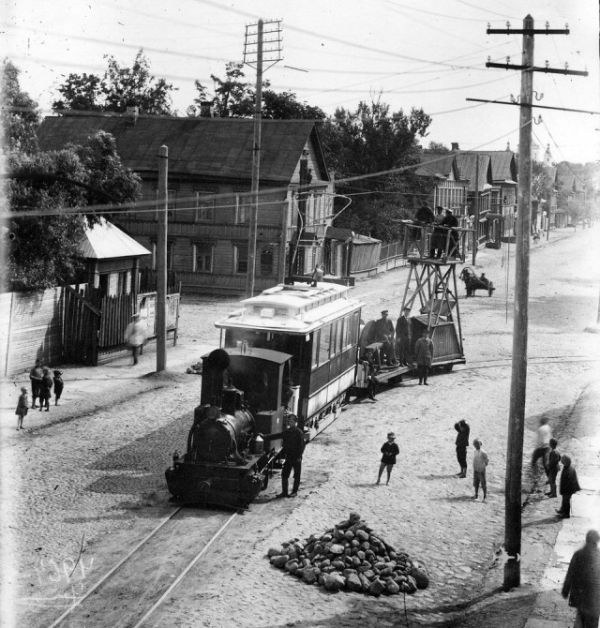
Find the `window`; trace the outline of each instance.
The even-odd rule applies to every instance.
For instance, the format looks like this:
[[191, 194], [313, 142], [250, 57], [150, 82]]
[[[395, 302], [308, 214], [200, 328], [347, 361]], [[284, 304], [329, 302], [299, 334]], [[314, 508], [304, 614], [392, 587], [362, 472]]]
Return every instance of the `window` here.
[[195, 243], [193, 246], [193, 271], [203, 273], [212, 273], [213, 267], [213, 245], [209, 243]]
[[262, 276], [269, 276], [273, 274], [273, 249], [270, 247], [266, 247], [261, 250], [260, 257], [260, 271]]
[[236, 223], [248, 223], [252, 206], [252, 198], [247, 195], [236, 195]]
[[313, 335], [312, 353], [312, 357], [311, 364], [314, 369], [318, 364], [319, 349], [320, 339], [320, 331], [315, 331]]
[[196, 191], [196, 214], [195, 218], [196, 222], [213, 222], [214, 220], [215, 207], [216, 203], [214, 198], [202, 198], [213, 194], [213, 192], [207, 191]]
[[246, 274], [248, 269], [248, 247], [247, 243], [238, 243], [234, 245], [234, 272], [241, 274]]
[[319, 357], [318, 361], [320, 365], [328, 361], [330, 353], [329, 349], [330, 345], [331, 325], [329, 324], [324, 326], [321, 330], [320, 338]]

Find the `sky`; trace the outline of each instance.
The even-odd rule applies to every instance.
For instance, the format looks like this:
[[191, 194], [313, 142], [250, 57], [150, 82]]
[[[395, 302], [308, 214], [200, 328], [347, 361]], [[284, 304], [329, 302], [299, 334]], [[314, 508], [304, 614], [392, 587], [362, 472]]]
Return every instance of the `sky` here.
[[[589, 70], [589, 77], [534, 73], [534, 87], [540, 105], [600, 111], [599, 51], [598, 47], [599, 13], [597, 0], [374, 0], [359, 2], [352, 0], [195, 0], [124, 2], [104, 0], [4, 0], [2, 32], [8, 57], [21, 69], [21, 86], [38, 102], [47, 116], [52, 102], [58, 98], [57, 88], [70, 72], [102, 74], [106, 66], [105, 55], [114, 55], [122, 67], [131, 64], [138, 49], [143, 47], [155, 76], [165, 78], [177, 87], [172, 103], [181, 116], [196, 96], [195, 78], [212, 89], [211, 73], [223, 77], [226, 61], [242, 61], [246, 26], [262, 20], [281, 20], [282, 58], [267, 68], [264, 77], [275, 91], [294, 92], [298, 99], [332, 114], [338, 106], [353, 110], [360, 101], [382, 100], [394, 111], [421, 108], [433, 118], [428, 135], [420, 141], [425, 148], [431, 140], [448, 146], [457, 141], [461, 150], [518, 150], [519, 109], [515, 106], [469, 102], [467, 98], [509, 101], [520, 93], [520, 71], [484, 67], [487, 60], [521, 64], [522, 35], [486, 35], [488, 23], [493, 28], [521, 28], [527, 11], [534, 17], [536, 28], [564, 28], [567, 22], [570, 35], [535, 35], [534, 65], [577, 70]], [[600, 159], [600, 115], [538, 109], [534, 110], [533, 141], [539, 147], [533, 157], [541, 160], [548, 144], [553, 161], [589, 162]], [[255, 68], [245, 66], [247, 80], [255, 81]]]

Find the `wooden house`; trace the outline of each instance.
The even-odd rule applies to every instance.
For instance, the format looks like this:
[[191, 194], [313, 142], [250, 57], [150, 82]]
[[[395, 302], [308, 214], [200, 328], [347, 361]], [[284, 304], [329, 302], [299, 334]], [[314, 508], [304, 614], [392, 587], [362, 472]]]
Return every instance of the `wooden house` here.
[[452, 209], [455, 216], [460, 219], [466, 217], [467, 203], [468, 181], [460, 174], [455, 153], [439, 153], [431, 151], [424, 151], [422, 157], [422, 163], [415, 171], [416, 176], [429, 177], [433, 180], [433, 189], [427, 201], [431, 207], [441, 206], [448, 209]]
[[[182, 284], [182, 291], [204, 293], [244, 293], [247, 287], [249, 223], [254, 198], [250, 195], [253, 146], [253, 120], [221, 118], [183, 118], [126, 114], [76, 114], [46, 117], [38, 132], [41, 150], [59, 149], [68, 143], [82, 143], [89, 136], [102, 129], [115, 137], [121, 161], [142, 177], [143, 201], [157, 201], [159, 149], [162, 144], [168, 146], [168, 268]], [[333, 211], [333, 185], [327, 171], [315, 122], [310, 120], [267, 120], [262, 123], [260, 159], [260, 188], [256, 238], [256, 259], [255, 285], [257, 292], [282, 280], [288, 274], [309, 274], [322, 259], [326, 228], [330, 225]], [[123, 213], [113, 220], [152, 253], [141, 264], [151, 268], [156, 264], [157, 211], [141, 203], [135, 213]], [[296, 253], [289, 260], [290, 242], [298, 244]]]

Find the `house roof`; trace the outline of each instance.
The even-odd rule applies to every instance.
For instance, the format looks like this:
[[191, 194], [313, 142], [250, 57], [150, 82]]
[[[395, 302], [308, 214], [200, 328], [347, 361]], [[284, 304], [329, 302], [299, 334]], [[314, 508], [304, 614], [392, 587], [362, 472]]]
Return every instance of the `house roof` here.
[[468, 191], [481, 191], [491, 180], [491, 159], [489, 153], [465, 152], [455, 153], [458, 166], [462, 179], [468, 179]]
[[[68, 143], [83, 144], [90, 135], [102, 130], [110, 133], [115, 137], [119, 154], [125, 165], [137, 172], [156, 172], [160, 145], [167, 145], [169, 149], [169, 173], [217, 178], [251, 179], [254, 123], [249, 119], [219, 118], [185, 118], [139, 115], [135, 120], [131, 115], [109, 114], [66, 115], [46, 117], [37, 131], [41, 150], [54, 150], [62, 148]], [[289, 183], [307, 142], [311, 137], [317, 148], [317, 157], [321, 171], [318, 175], [321, 180], [330, 180], [323, 160], [314, 120], [263, 120], [262, 125], [260, 174], [261, 180]]]
[[87, 227], [84, 235], [82, 239], [78, 244], [79, 253], [82, 257], [90, 259], [103, 259], [129, 257], [134, 257], [151, 254], [152, 253], [116, 226], [102, 217], [99, 223]]
[[479, 154], [484, 154], [489, 155], [491, 162], [491, 172], [493, 181], [501, 181], [516, 182], [517, 176], [516, 162], [514, 153], [508, 149], [503, 151], [473, 151]]
[[437, 153], [428, 151], [423, 153], [421, 165], [415, 170], [415, 174], [419, 176], [433, 176], [443, 178], [448, 178], [454, 172], [455, 179], [460, 179], [460, 173], [456, 170], [455, 153]]

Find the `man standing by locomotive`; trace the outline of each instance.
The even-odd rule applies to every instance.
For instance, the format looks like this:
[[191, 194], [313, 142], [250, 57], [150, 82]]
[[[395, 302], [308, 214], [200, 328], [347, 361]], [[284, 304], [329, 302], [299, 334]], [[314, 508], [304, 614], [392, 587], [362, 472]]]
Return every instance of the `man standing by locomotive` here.
[[397, 321], [396, 329], [397, 354], [401, 365], [408, 366], [410, 358], [411, 331], [411, 323], [409, 319], [410, 307], [405, 306]]
[[434, 347], [433, 342], [429, 336], [429, 330], [425, 327], [422, 332], [422, 335], [415, 344], [415, 355], [419, 380], [419, 384], [429, 385], [428, 384], [427, 380], [430, 368], [432, 364]]
[[[282, 470], [282, 492], [276, 497], [296, 497], [299, 486], [301, 477], [302, 457], [305, 443], [303, 431], [297, 425], [297, 419], [295, 415], [291, 414], [287, 416], [287, 429], [283, 432], [282, 441], [282, 454], [285, 458]], [[288, 494], [288, 483], [292, 469], [294, 473], [294, 478], [292, 492]]]
[[395, 332], [393, 323], [388, 317], [388, 310], [383, 310], [381, 313], [381, 318], [376, 321], [375, 320], [374, 331], [375, 342], [382, 343], [382, 350], [389, 364], [394, 365], [397, 363], [394, 345], [394, 338]]

